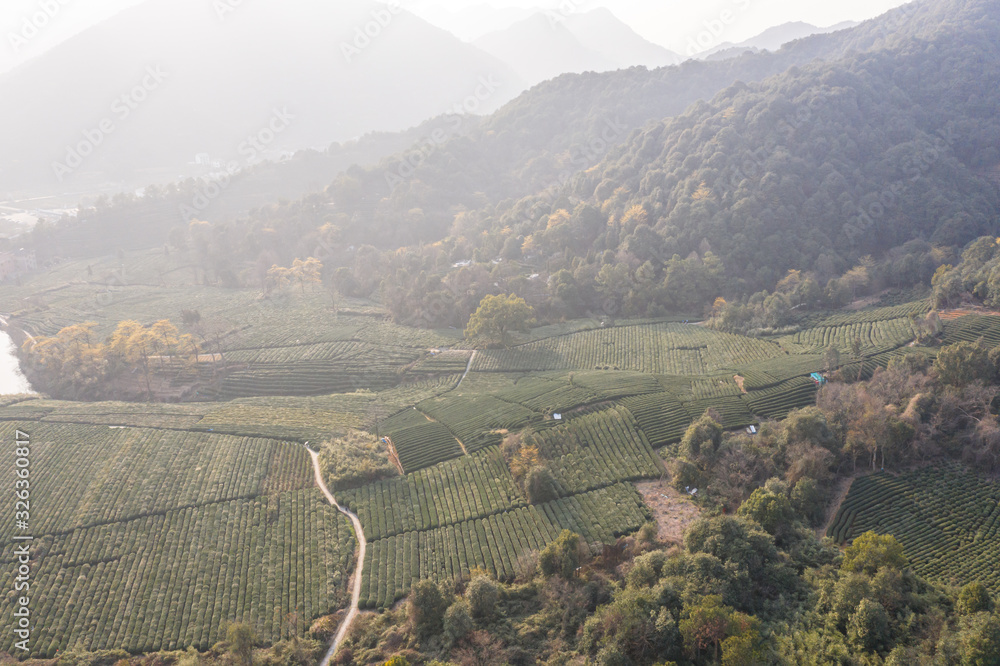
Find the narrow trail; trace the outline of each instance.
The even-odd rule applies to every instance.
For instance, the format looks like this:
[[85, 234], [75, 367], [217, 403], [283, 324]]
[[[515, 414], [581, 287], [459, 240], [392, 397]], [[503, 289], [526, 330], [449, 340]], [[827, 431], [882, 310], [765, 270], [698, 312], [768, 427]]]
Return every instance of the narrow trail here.
[[359, 545], [359, 551], [352, 589], [351, 605], [347, 614], [341, 624], [328, 651], [320, 662], [320, 666], [327, 666], [337, 650], [359, 611], [359, 606], [362, 577], [367, 544], [359, 518], [355, 514], [339, 504], [330, 492], [322, 478], [318, 461], [318, 454], [307, 447], [313, 465], [316, 484], [331, 504], [351, 520]]
[[473, 350], [468, 362], [467, 367], [460, 380], [453, 390], [457, 390], [459, 388], [471, 369], [471, 366], [475, 358], [477, 351]]

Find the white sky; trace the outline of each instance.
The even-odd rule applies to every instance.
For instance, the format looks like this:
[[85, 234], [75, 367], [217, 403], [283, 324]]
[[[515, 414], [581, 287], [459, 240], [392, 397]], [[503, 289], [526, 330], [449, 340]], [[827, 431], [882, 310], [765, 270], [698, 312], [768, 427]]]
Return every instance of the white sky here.
[[[455, 17], [451, 12], [471, 8], [546, 8], [558, 11], [585, 11], [604, 5], [645, 38], [682, 54], [686, 52], [692, 38], [713, 25], [722, 32], [714, 37], [714, 43], [743, 41], [770, 27], [791, 21], [802, 21], [823, 27], [847, 20], [859, 21], [873, 17], [905, 2], [900, 0], [739, 0], [571, 0], [398, 0], [404, 8], [466, 37], [480, 33], [482, 29], [461, 16]], [[63, 40], [129, 6], [137, 4], [143, 0], [0, 0], [0, 72], [6, 71], [29, 58], [38, 55]], [[26, 20], [39, 15], [47, 5], [52, 15], [33, 36], [17, 48], [11, 42], [11, 36], [22, 32]], [[279, 2], [283, 0], [242, 0], [246, 2]], [[480, 24], [484, 15], [490, 15], [479, 11]], [[207, 5], [217, 0], [204, 0]], [[339, 2], [346, 0], [321, 0]]]

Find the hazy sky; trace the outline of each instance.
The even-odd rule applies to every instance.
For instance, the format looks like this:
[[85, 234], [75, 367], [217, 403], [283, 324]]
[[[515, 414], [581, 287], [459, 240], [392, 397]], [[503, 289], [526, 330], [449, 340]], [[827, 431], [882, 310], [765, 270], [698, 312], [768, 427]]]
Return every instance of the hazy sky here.
[[[868, 19], [904, 2], [898, 0], [732, 0], [538, 0], [398, 0], [403, 7], [467, 39], [482, 34], [483, 24], [495, 20], [500, 28], [533, 8], [545, 8], [555, 11], [585, 11], [600, 6], [607, 7], [645, 38], [680, 53], [684, 53], [700, 33], [711, 29], [713, 43], [742, 41], [772, 26], [791, 21], [803, 21], [823, 27], [844, 21]], [[0, 33], [4, 37], [0, 49], [0, 73], [42, 52], [88, 26], [143, 0], [0, 0]], [[283, 0], [241, 0], [245, 2], [279, 2]], [[203, 0], [208, 5], [218, 0]], [[315, 0], [323, 2], [343, 0]]]

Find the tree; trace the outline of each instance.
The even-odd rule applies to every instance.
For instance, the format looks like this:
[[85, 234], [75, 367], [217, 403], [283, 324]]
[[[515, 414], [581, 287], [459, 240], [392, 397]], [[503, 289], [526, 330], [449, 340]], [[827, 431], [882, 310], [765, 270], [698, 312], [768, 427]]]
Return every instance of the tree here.
[[414, 584], [410, 592], [408, 602], [408, 614], [415, 631], [420, 635], [426, 636], [435, 635], [441, 632], [443, 625], [443, 616], [448, 606], [437, 584], [433, 580], [424, 579]]
[[907, 566], [907, 561], [903, 553], [903, 546], [891, 535], [880, 535], [873, 531], [868, 531], [856, 538], [850, 546], [846, 549], [841, 567], [844, 571], [863, 572], [873, 575], [882, 567], [888, 567], [901, 570]]
[[715, 595], [710, 595], [703, 598], [699, 604], [689, 609], [687, 617], [681, 620], [679, 624], [680, 632], [688, 649], [692, 653], [696, 660], [700, 660], [702, 652], [711, 651], [717, 663], [720, 646], [725, 639], [733, 634], [733, 608], [723, 605], [721, 596]]
[[856, 610], [850, 617], [848, 623], [848, 639], [859, 648], [868, 652], [882, 651], [888, 647], [891, 637], [888, 614], [883, 606], [876, 601], [866, 598], [861, 600]]
[[62, 328], [55, 337], [38, 337], [28, 338], [21, 347], [27, 357], [26, 368], [39, 372], [42, 383], [54, 392], [68, 391], [70, 396], [94, 399], [98, 393], [107, 368], [107, 349], [94, 336], [95, 321]]
[[840, 366], [840, 354], [838, 349], [833, 346], [829, 346], [824, 353], [824, 368], [827, 372], [831, 372]]
[[805, 477], [798, 480], [791, 492], [790, 500], [795, 511], [801, 515], [812, 525], [817, 525], [823, 516], [823, 495], [818, 485], [814, 479]]
[[512, 295], [487, 295], [481, 301], [477, 310], [471, 317], [465, 330], [465, 336], [469, 339], [481, 339], [487, 342], [494, 342], [507, 345], [509, 333], [513, 331], [526, 331], [534, 323], [533, 310], [522, 298]]
[[110, 351], [122, 362], [127, 366], [139, 365], [142, 369], [144, 374], [148, 399], [152, 400], [149, 359], [154, 353], [155, 347], [155, 341], [150, 332], [137, 322], [130, 319], [119, 323], [109, 339]]
[[714, 454], [721, 444], [723, 431], [722, 425], [707, 411], [702, 417], [689, 426], [681, 442], [680, 450], [688, 460], [697, 462]]
[[793, 518], [793, 513], [790, 501], [784, 494], [780, 494], [764, 488], [757, 488], [751, 495], [740, 507], [738, 511], [739, 516], [753, 520], [763, 527], [765, 531], [774, 536], [782, 534], [789, 529]]
[[955, 386], [963, 386], [974, 381], [981, 381], [988, 384], [996, 378], [996, 370], [989, 356], [989, 349], [979, 341], [973, 343], [964, 341], [942, 347], [933, 366], [939, 378], [943, 383]]
[[303, 294], [306, 284], [320, 284], [322, 280], [322, 272], [323, 264], [317, 259], [313, 257], [309, 257], [304, 261], [300, 259], [296, 258], [293, 262], [290, 272], [290, 277], [299, 283]]
[[271, 288], [276, 288], [280, 290], [294, 279], [291, 269], [274, 264], [266, 273], [266, 285], [265, 292], [269, 292]]
[[548, 467], [544, 465], [536, 465], [529, 470], [524, 481], [524, 488], [526, 496], [530, 504], [538, 504], [548, 502], [558, 498], [558, 489], [554, 478]]
[[253, 647], [257, 641], [257, 637], [253, 629], [250, 625], [243, 623], [233, 623], [227, 628], [226, 637], [229, 652], [240, 666], [252, 666], [253, 658]]
[[981, 582], [973, 582], [964, 586], [961, 590], [958, 597], [956, 605], [956, 610], [963, 615], [970, 615], [981, 612], [988, 612], [993, 610], [993, 601], [987, 588]]
[[963, 628], [959, 635], [961, 662], [962, 666], [1000, 666], [1000, 617], [986, 612], [981, 612], [964, 618], [963, 623]]
[[563, 530], [559, 537], [543, 549], [539, 556], [539, 565], [544, 576], [558, 575], [567, 580], [572, 578], [580, 564], [580, 555], [581, 545], [580, 536], [568, 530]]

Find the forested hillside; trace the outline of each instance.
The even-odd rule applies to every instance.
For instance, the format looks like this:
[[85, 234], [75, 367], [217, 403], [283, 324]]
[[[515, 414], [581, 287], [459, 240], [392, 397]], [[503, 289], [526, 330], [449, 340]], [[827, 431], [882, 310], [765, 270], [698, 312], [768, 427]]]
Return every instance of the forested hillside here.
[[[461, 324], [486, 293], [513, 292], [525, 298], [548, 319], [585, 314], [658, 316], [670, 312], [699, 313], [719, 295], [734, 303], [763, 289], [774, 291], [789, 269], [804, 270], [815, 293], [799, 299], [807, 305], [838, 304], [859, 294], [856, 283], [829, 283], [860, 264], [874, 275], [883, 261], [907, 268], [891, 287], [923, 282], [958, 247], [996, 228], [1000, 201], [993, 169], [1000, 161], [1000, 126], [995, 113], [1000, 87], [998, 7], [989, 1], [916, 2], [852, 29], [796, 41], [777, 54], [758, 54], [719, 63], [689, 62], [673, 68], [564, 76], [533, 89], [485, 120], [444, 119], [413, 147], [369, 169], [354, 167], [339, 175], [325, 192], [257, 209], [235, 223], [216, 220], [189, 205], [200, 185], [193, 183], [89, 210], [73, 232], [40, 243], [50, 252], [73, 253], [100, 228], [107, 252], [131, 238], [157, 238], [179, 248], [195, 248], [208, 280], [251, 284], [255, 264], [287, 262], [322, 251], [328, 277], [342, 294], [367, 297], [379, 292], [399, 321], [440, 326]], [[211, 232], [188, 230], [189, 218], [207, 218]]]

